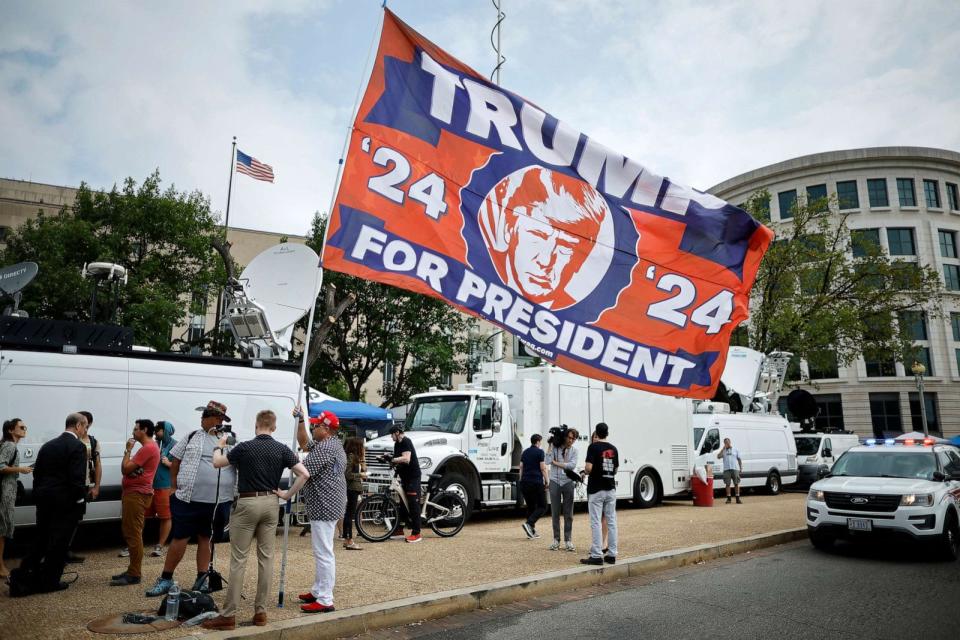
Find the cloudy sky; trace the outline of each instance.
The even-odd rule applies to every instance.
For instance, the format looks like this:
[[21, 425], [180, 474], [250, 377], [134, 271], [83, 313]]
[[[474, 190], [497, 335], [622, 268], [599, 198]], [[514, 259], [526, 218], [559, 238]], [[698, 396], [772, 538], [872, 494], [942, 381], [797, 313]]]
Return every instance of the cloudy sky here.
[[[157, 168], [166, 184], [207, 194], [215, 211], [225, 210], [232, 135], [241, 150], [273, 166], [278, 180], [272, 185], [241, 176], [235, 178], [231, 225], [296, 234], [304, 234], [314, 211], [328, 210], [340, 153], [381, 15], [380, 0], [147, 2], [0, 0], [0, 176], [46, 183], [107, 187], [131, 175], [139, 180]], [[747, 170], [808, 153], [865, 146], [916, 145], [960, 150], [960, 5], [954, 0], [927, 0], [702, 2], [619, 0], [501, 0], [506, 16], [501, 37], [507, 62], [500, 82], [583, 132], [666, 176], [702, 189]], [[391, 0], [387, 6], [427, 37], [483, 74], [495, 65], [489, 39], [496, 13], [489, 0]]]

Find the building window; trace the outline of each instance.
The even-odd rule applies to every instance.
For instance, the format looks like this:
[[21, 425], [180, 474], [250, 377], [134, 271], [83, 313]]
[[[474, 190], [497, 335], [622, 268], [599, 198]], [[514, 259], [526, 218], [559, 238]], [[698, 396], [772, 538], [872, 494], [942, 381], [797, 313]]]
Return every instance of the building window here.
[[0, 243], [5, 243], [12, 232], [12, 228], [8, 226], [0, 226]]
[[899, 314], [899, 320], [902, 331], [904, 329], [911, 340], [922, 341], [928, 340], [928, 336], [927, 325], [925, 315], [922, 311], [904, 311]]
[[960, 266], [947, 264], [949, 265], [944, 265], [944, 277], [946, 289], [952, 291], [960, 291]]
[[868, 179], [867, 183], [868, 189], [868, 194], [870, 207], [889, 207], [889, 201], [887, 187], [887, 182], [885, 178]]
[[960, 348], [956, 349], [955, 350], [955, 356], [957, 363], [958, 370], [960, 370]]
[[957, 258], [956, 232], [945, 230], [938, 230], [938, 237], [941, 257], [948, 258]]
[[788, 219], [793, 217], [793, 213], [797, 200], [797, 194], [796, 190], [791, 190], [778, 193], [778, 198], [780, 213], [780, 219], [783, 220]]
[[806, 187], [807, 205], [809, 206], [816, 202], [824, 203], [817, 210], [821, 212], [828, 210], [826, 204], [824, 201], [827, 197], [827, 188], [825, 184], [821, 184]]
[[880, 233], [879, 229], [874, 228], [872, 229], [859, 229], [851, 230], [851, 241], [853, 257], [864, 257], [870, 255], [878, 255], [880, 248]]
[[896, 375], [896, 371], [894, 358], [890, 354], [870, 353], [865, 353], [864, 357], [866, 369], [866, 373], [868, 377], [892, 377]]
[[838, 365], [835, 352], [831, 351], [826, 351], [810, 356], [807, 360], [810, 379], [832, 379], [839, 378], [839, 374]]
[[897, 186], [900, 206], [911, 207], [917, 206], [914, 181], [912, 178], [897, 178]]
[[384, 364], [383, 377], [383, 381], [385, 386], [392, 385], [395, 383], [396, 376], [395, 365], [389, 361]]
[[839, 209], [843, 210], [850, 209], [859, 209], [859, 201], [856, 181], [843, 181], [836, 183]]
[[950, 316], [953, 340], [959, 342], [960, 342], [960, 313], [956, 312], [951, 312]]
[[960, 190], [958, 190], [958, 185], [953, 183], [945, 183], [948, 199], [948, 203], [951, 210], [960, 210]]
[[817, 430], [825, 430], [829, 429], [844, 430], [841, 394], [819, 394], [813, 396], [819, 409], [819, 413], [816, 417], [815, 422], [815, 426]]
[[887, 228], [887, 236], [890, 255], [899, 256], [911, 256], [916, 255], [913, 228]]
[[923, 181], [926, 204], [927, 208], [941, 208], [941, 202], [937, 180], [932, 180], [924, 179]]
[[[928, 431], [931, 432], [941, 433], [941, 426], [939, 421], [939, 417], [937, 397], [937, 393], [924, 392], [924, 401]], [[918, 392], [909, 392], [909, 400], [912, 428], [915, 431], [923, 432], [922, 423], [922, 417]]]
[[888, 435], [895, 435], [903, 432], [899, 393], [869, 393], [869, 402], [874, 435], [879, 438], [884, 438]]

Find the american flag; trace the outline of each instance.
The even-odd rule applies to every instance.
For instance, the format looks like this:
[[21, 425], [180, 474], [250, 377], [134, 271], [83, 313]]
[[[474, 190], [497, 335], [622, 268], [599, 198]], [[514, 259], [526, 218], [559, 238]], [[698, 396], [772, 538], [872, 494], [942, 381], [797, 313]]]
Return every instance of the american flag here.
[[266, 181], [272, 183], [274, 182], [274, 174], [271, 166], [263, 163], [237, 149], [236, 154], [236, 168], [237, 172], [248, 175], [258, 180]]

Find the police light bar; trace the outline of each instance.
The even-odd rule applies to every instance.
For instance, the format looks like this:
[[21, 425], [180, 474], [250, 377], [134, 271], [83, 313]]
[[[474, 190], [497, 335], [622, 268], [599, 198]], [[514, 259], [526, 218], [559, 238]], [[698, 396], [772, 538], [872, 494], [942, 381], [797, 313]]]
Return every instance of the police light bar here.
[[865, 443], [867, 446], [871, 446], [876, 445], [877, 442], [875, 438], [865, 439]]
[[932, 446], [935, 442], [933, 438], [924, 438], [922, 442], [923, 446]]
[[895, 439], [891, 438], [889, 438], [884, 441], [885, 446], [886, 445], [893, 445], [896, 443]]

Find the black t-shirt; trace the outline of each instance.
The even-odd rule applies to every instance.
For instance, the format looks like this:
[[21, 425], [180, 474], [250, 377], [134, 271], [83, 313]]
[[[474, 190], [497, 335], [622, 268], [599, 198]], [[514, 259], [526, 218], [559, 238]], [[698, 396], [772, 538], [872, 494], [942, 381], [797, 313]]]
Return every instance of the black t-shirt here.
[[588, 478], [587, 493], [591, 494], [601, 491], [614, 490], [616, 472], [619, 466], [619, 456], [616, 447], [606, 442], [595, 442], [588, 447], [586, 455], [585, 462], [592, 464], [592, 468]]
[[399, 464], [397, 467], [398, 475], [403, 485], [408, 486], [415, 484], [419, 484], [421, 475], [418, 459], [414, 445], [407, 436], [394, 444], [394, 457], [400, 457], [406, 452], [410, 452], [410, 464]]
[[522, 452], [521, 459], [523, 470], [521, 481], [535, 483], [543, 484], [544, 479], [540, 466], [545, 460], [545, 453], [541, 448], [532, 445]]
[[227, 460], [237, 469], [237, 491], [241, 493], [265, 491], [272, 491], [278, 488], [284, 470], [295, 466], [299, 461], [295, 453], [287, 446], [268, 435], [262, 433], [251, 440], [240, 442], [228, 451]]

